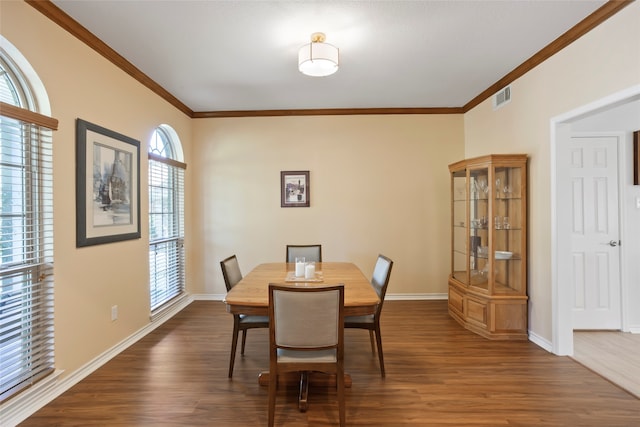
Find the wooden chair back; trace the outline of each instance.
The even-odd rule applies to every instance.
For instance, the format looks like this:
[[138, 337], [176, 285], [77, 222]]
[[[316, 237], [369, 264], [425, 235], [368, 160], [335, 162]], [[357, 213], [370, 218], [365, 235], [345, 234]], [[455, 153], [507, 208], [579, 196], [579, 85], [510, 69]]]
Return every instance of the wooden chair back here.
[[296, 257], [301, 256], [305, 257], [305, 262], [322, 262], [322, 246], [319, 244], [315, 244], [311, 245], [286, 245], [286, 262], [293, 263]]
[[379, 254], [377, 261], [375, 265], [371, 281], [373, 287], [377, 293], [380, 300], [376, 312], [376, 316], [379, 317], [382, 309], [393, 265], [393, 261], [389, 258], [381, 254]]
[[243, 278], [237, 259], [235, 254], [220, 262], [220, 263], [227, 292], [236, 284]]

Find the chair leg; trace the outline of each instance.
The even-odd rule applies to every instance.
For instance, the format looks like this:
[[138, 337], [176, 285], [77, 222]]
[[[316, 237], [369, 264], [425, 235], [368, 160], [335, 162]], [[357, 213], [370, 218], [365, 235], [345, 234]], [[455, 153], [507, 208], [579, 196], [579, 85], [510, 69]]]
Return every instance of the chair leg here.
[[269, 385], [269, 394], [268, 401], [269, 405], [268, 410], [268, 427], [274, 427], [275, 411], [275, 405], [277, 388], [277, 384], [278, 380], [277, 373], [271, 370], [270, 374]]
[[249, 331], [245, 329], [242, 333], [241, 351], [241, 355], [244, 355], [245, 349], [246, 337], [248, 332]]
[[377, 325], [375, 331], [377, 343], [378, 351], [379, 363], [380, 365], [381, 375], [384, 379], [385, 375], [384, 360], [383, 355], [383, 351], [381, 338], [381, 334], [379, 325]]
[[340, 426], [343, 427], [346, 425], [346, 418], [345, 397], [344, 388], [345, 390], [344, 370], [338, 369], [337, 376], [336, 374], [337, 380], [337, 393], [339, 408], [339, 414]]
[[369, 331], [370, 339], [371, 349], [373, 354], [375, 354], [375, 347], [374, 338], [374, 334], [373, 330], [370, 329]]
[[236, 352], [238, 336], [239, 332], [239, 318], [236, 316], [234, 316], [234, 323], [232, 340], [230, 360], [229, 367], [228, 378], [232, 378], [234, 366]]

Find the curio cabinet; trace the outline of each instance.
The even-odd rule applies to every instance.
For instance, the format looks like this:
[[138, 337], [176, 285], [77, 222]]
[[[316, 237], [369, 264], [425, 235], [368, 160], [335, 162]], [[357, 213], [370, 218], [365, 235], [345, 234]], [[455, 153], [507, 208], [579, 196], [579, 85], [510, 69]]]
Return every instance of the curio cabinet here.
[[487, 155], [450, 164], [452, 209], [451, 216], [451, 273], [449, 277], [448, 304], [450, 315], [466, 328], [487, 338], [508, 340], [527, 339], [527, 155]]

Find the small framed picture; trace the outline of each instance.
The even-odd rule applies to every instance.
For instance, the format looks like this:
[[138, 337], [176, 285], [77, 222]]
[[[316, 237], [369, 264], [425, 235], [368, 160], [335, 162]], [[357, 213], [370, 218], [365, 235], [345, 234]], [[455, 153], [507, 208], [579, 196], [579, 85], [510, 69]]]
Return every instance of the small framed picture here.
[[141, 238], [140, 211], [139, 141], [86, 121], [77, 118], [76, 130], [76, 246], [81, 247]]
[[281, 171], [281, 207], [310, 207], [309, 175], [309, 171]]
[[633, 160], [634, 169], [633, 176], [633, 181], [634, 185], [640, 185], [640, 131], [635, 131], [633, 134], [633, 151], [634, 149]]

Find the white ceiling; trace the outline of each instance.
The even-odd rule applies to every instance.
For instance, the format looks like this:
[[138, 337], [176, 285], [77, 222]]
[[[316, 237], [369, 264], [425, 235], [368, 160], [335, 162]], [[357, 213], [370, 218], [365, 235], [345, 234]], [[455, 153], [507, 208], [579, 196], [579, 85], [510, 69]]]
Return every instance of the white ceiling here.
[[[604, 4], [606, 0], [578, 0], [320, 1], [277, 1], [79, 0], [52, 0], [56, 5], [195, 112], [297, 109], [462, 107], [511, 71]], [[340, 48], [340, 69], [332, 76], [320, 78], [306, 77], [297, 71], [297, 51], [317, 31], [325, 32], [328, 42]]]

